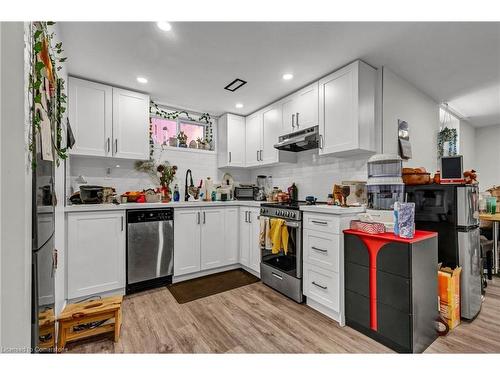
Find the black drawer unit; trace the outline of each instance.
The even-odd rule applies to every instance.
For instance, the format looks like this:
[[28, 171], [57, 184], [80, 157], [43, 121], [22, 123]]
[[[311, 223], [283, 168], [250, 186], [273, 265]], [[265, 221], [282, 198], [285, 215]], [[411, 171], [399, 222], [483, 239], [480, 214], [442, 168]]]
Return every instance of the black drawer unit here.
[[[391, 233], [386, 233], [374, 235], [347, 229], [344, 233], [345, 271], [345, 302], [346, 324], [380, 342], [398, 352], [409, 353], [423, 352], [437, 337], [435, 321], [439, 315], [437, 301], [437, 234], [430, 232], [417, 231], [414, 238], [410, 240], [400, 238]], [[371, 282], [375, 282], [375, 287], [371, 286]]]

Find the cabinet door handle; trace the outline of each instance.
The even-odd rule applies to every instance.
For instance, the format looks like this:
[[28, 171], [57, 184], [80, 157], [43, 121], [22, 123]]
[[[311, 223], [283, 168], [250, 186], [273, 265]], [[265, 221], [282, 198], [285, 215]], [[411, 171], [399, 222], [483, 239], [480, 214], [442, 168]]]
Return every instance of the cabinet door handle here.
[[296, 125], [298, 129], [299, 126], [299, 113], [296, 113]]
[[110, 151], [110, 139], [108, 136], [107, 141], [107, 153], [111, 152]]
[[119, 140], [115, 139], [115, 153], [119, 152], [118, 151], [118, 141]]
[[256, 153], [257, 157], [256, 155], [257, 158], [257, 161], [260, 161], [259, 156], [259, 150], [257, 150]]
[[312, 284], [324, 290], [328, 289], [327, 288], [327, 286], [324, 286], [319, 284], [314, 281], [313, 280]]
[[323, 249], [315, 247], [315, 246], [310, 247], [314, 250], [321, 252], [326, 253], [329, 251], [324, 249]]
[[248, 220], [248, 211], [245, 211], [245, 221], [247, 224]]
[[207, 223], [206, 222], [206, 213], [204, 210], [203, 215], [203, 224]]
[[124, 219], [122, 215], [121, 220], [121, 230], [123, 233], [124, 229]]
[[200, 224], [200, 212], [198, 212], [197, 215], [197, 224]]
[[311, 220], [312, 223], [323, 225], [327, 225], [329, 223], [325, 221], [323, 221]]
[[252, 223], [251, 218], [251, 213], [252, 212], [248, 211], [248, 218], [249, 218], [248, 222], [251, 223]]
[[322, 149], [323, 149], [323, 137], [320, 133], [319, 140], [319, 148]]
[[263, 161], [262, 154], [263, 150], [260, 150], [259, 157], [260, 155], [260, 161]]
[[232, 159], [231, 155], [231, 151], [229, 151], [229, 163], [231, 163]]
[[272, 275], [276, 278], [280, 280], [283, 280], [283, 277], [282, 276], [277, 274], [273, 272], [272, 271]]
[[292, 130], [295, 126], [295, 123], [294, 125], [295, 119], [295, 114], [292, 114]]

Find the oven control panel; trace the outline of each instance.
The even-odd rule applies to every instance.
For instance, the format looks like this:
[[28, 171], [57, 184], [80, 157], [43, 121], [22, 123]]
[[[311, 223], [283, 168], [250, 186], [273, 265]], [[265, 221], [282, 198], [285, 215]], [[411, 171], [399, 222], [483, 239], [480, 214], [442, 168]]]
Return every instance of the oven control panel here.
[[296, 209], [290, 209], [275, 207], [262, 207], [260, 211], [260, 214], [264, 216], [271, 217], [279, 218], [288, 219], [299, 221], [301, 220], [301, 214], [300, 210]]

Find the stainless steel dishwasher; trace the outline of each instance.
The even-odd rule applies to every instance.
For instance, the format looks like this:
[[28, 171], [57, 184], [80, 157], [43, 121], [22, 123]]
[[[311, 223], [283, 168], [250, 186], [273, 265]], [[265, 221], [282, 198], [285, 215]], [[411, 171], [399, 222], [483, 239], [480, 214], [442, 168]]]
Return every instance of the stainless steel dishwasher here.
[[146, 209], [144, 210], [127, 210], [127, 284], [126, 291], [128, 294], [172, 283], [173, 267], [174, 233], [173, 220], [173, 209]]

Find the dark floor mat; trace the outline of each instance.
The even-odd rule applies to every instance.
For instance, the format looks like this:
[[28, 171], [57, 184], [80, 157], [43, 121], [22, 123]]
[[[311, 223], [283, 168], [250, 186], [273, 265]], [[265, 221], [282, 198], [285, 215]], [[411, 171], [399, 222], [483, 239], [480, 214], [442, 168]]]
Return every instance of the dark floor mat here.
[[236, 269], [185, 281], [169, 285], [168, 288], [178, 303], [182, 304], [240, 287], [254, 283], [259, 281], [260, 279], [246, 271], [242, 269]]

